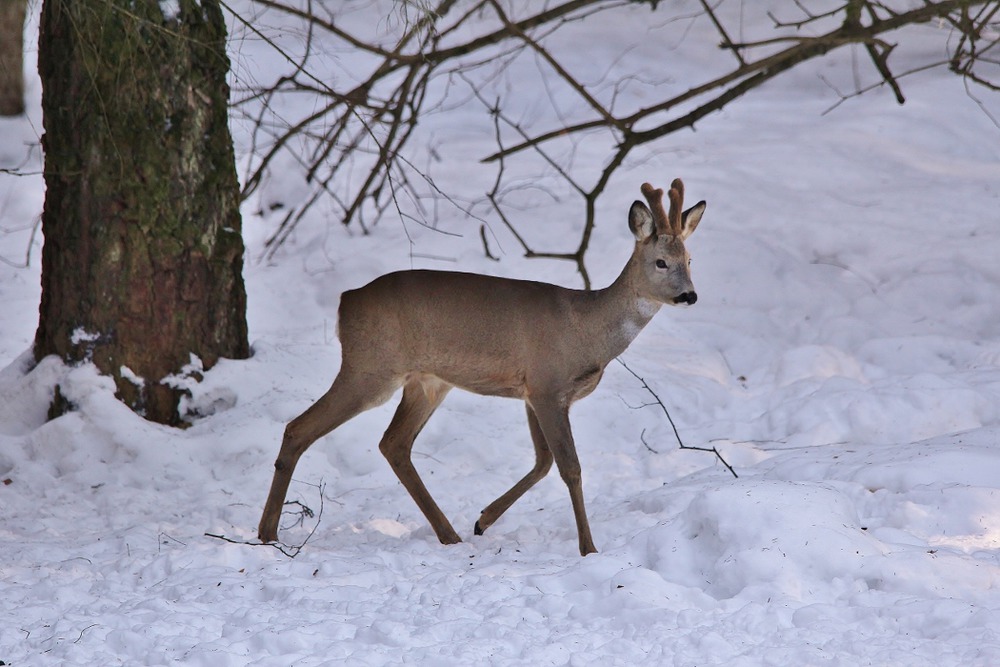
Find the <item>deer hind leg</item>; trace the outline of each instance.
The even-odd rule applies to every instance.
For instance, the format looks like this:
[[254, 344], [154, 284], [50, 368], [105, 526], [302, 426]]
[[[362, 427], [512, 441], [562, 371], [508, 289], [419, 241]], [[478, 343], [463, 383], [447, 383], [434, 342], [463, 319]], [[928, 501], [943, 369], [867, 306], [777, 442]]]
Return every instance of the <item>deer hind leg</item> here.
[[530, 405], [526, 405], [527, 418], [535, 453], [535, 463], [533, 468], [509, 490], [489, 505], [481, 514], [475, 525], [475, 535], [481, 535], [503, 515], [507, 509], [549, 472], [553, 461], [553, 457], [534, 412]]
[[430, 376], [419, 376], [409, 380], [404, 386], [402, 399], [379, 445], [380, 450], [387, 460], [400, 481], [414, 500], [431, 525], [442, 545], [462, 542], [446, 517], [432, 498], [419, 476], [412, 462], [411, 455], [415, 439], [429, 418], [451, 388], [450, 384]]
[[571, 430], [568, 413], [568, 405], [563, 405], [555, 401], [538, 401], [532, 406], [537, 416], [539, 425], [551, 452], [560, 475], [568, 487], [578, 532], [579, 547], [582, 557], [597, 551], [592, 538], [584, 502], [581, 470]]
[[258, 529], [258, 538], [264, 542], [276, 542], [279, 520], [293, 472], [300, 457], [314, 442], [361, 412], [384, 403], [399, 386], [399, 382], [387, 377], [357, 374], [343, 367], [329, 390], [303, 413], [287, 424], [275, 465], [275, 473]]

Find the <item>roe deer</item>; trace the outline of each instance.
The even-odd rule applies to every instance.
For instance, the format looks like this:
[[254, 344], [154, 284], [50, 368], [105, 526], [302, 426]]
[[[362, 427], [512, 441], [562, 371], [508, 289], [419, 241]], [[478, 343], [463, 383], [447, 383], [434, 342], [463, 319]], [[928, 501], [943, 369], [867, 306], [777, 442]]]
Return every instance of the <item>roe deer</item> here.
[[462, 541], [428, 492], [410, 459], [415, 437], [453, 386], [481, 394], [524, 399], [535, 453], [535, 466], [515, 485], [484, 509], [474, 527], [477, 536], [493, 524], [509, 507], [550, 470], [553, 459], [568, 489], [576, 522], [581, 556], [596, 552], [585, 511], [580, 468], [568, 416], [570, 404], [594, 391], [608, 363], [623, 352], [663, 304], [694, 304], [697, 298], [689, 273], [689, 257], [683, 242], [697, 227], [707, 204], [702, 201], [682, 213], [683, 183], [676, 178], [669, 189], [669, 214], [664, 210], [663, 191], [645, 183], [640, 188], [650, 206], [634, 201], [627, 220], [636, 240], [634, 251], [618, 278], [607, 288], [595, 291], [572, 290], [550, 284], [453, 272], [410, 270], [383, 275], [362, 288], [342, 293], [337, 330], [342, 344], [342, 366], [329, 391], [287, 426], [276, 462], [273, 480], [259, 526], [260, 541], [276, 541], [280, 514], [297, 460], [313, 442], [363, 411], [384, 403], [402, 386], [402, 399], [378, 447], [445, 545]]

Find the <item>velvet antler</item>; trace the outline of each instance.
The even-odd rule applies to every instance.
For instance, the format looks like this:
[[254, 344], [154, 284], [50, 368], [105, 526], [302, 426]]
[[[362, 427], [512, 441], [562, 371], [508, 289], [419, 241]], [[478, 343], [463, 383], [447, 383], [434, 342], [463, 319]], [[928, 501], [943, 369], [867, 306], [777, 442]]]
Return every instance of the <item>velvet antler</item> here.
[[671, 234], [671, 224], [663, 204], [664, 190], [655, 188], [648, 182], [642, 184], [640, 189], [647, 201], [652, 214], [657, 234]]
[[682, 218], [684, 191], [684, 186], [682, 180], [676, 177], [671, 184], [671, 187], [668, 193], [670, 204], [668, 219], [671, 233], [678, 236], [682, 234], [683, 229], [682, 222]]
[[641, 190], [647, 201], [652, 213], [658, 234], [667, 234], [678, 236], [682, 234], [682, 209], [684, 193], [684, 186], [682, 180], [678, 178], [672, 182], [668, 195], [670, 203], [669, 214], [665, 211], [663, 201], [663, 190], [655, 188], [649, 183], [642, 183]]

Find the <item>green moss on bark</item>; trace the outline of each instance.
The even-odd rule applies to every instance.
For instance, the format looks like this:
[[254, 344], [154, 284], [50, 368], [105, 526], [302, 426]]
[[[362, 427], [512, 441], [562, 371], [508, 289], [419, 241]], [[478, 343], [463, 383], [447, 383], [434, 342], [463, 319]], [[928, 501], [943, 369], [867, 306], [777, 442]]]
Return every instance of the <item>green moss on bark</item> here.
[[[179, 15], [167, 21], [156, 2], [44, 0], [38, 65], [42, 77], [47, 196], [43, 218], [43, 292], [35, 350], [37, 358], [53, 353], [71, 362], [90, 360], [115, 379], [121, 399], [155, 422], [176, 423], [179, 394], [160, 380], [181, 370], [194, 352], [208, 369], [221, 357], [242, 358], [248, 355], [237, 178], [227, 120], [228, 96], [224, 22], [217, 0], [181, 0]], [[86, 345], [72, 343], [74, 330], [92, 333], [97, 340]], [[121, 375], [123, 365], [146, 380], [140, 387]]]

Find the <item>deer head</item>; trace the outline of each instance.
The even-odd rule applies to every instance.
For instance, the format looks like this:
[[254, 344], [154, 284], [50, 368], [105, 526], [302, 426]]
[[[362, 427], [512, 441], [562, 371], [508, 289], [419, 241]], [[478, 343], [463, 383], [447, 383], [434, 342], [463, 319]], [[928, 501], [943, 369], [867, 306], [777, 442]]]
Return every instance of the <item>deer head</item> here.
[[645, 182], [640, 188], [650, 207], [637, 200], [633, 203], [629, 213], [629, 226], [636, 238], [637, 268], [641, 277], [636, 282], [640, 296], [661, 303], [672, 305], [692, 305], [697, 299], [689, 271], [690, 258], [683, 242], [696, 228], [706, 207], [706, 201], [701, 201], [682, 213], [684, 189], [681, 179], [674, 179], [668, 194], [670, 204], [669, 213], [664, 208], [662, 191]]

